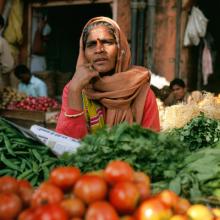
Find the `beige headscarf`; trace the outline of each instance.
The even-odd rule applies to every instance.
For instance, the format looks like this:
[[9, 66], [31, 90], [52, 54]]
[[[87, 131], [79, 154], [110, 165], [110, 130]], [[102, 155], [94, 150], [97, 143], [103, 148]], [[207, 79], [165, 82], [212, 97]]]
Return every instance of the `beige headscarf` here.
[[[94, 100], [98, 100], [106, 109], [105, 121], [110, 127], [124, 121], [131, 123], [135, 122], [141, 124], [146, 96], [149, 86], [150, 76], [149, 72], [146, 68], [137, 66], [131, 67], [130, 64], [130, 57], [131, 59], [130, 49], [126, 37], [120, 29], [117, 23], [111, 19], [106, 17], [97, 17], [92, 19], [86, 24], [84, 28], [93, 23], [101, 21], [107, 22], [111, 24], [115, 30], [116, 36], [116, 40], [118, 44], [118, 53], [116, 66], [115, 70], [115, 74], [111, 76], [105, 76], [96, 81], [91, 88], [84, 89], [84, 94], [90, 99]], [[83, 47], [82, 35], [81, 37], [80, 42], [80, 48], [77, 66], [81, 65], [88, 62], [85, 57]]]

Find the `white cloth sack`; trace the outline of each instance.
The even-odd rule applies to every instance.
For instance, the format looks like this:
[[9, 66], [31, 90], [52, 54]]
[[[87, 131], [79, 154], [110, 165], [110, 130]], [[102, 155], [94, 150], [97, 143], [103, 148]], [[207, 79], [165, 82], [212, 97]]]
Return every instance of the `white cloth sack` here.
[[200, 9], [194, 6], [192, 8], [191, 15], [189, 15], [189, 17], [185, 32], [184, 39], [184, 43], [183, 41], [184, 46], [189, 46], [193, 45], [197, 46], [198, 45], [200, 41], [200, 37], [204, 37], [206, 33], [207, 26], [208, 20], [204, 15]]

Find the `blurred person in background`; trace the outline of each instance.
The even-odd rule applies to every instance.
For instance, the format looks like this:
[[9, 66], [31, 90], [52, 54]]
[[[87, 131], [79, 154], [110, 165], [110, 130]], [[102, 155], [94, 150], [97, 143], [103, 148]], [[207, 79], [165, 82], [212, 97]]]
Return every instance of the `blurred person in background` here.
[[14, 59], [11, 53], [11, 51], [8, 43], [1, 35], [5, 22], [4, 23], [4, 19], [1, 14], [0, 17], [0, 89], [2, 92], [3, 87], [8, 86], [10, 86], [10, 75], [14, 66]]
[[187, 103], [188, 97], [189, 97], [189, 93], [187, 91], [186, 85], [184, 81], [183, 80], [179, 78], [176, 78], [170, 82], [170, 87], [169, 85], [171, 92], [169, 96], [168, 96], [164, 102], [166, 106], [167, 105], [170, 106], [170, 105], [174, 105], [180, 103]]
[[20, 81], [18, 85], [18, 91], [26, 93], [29, 96], [37, 97], [42, 96], [48, 96], [47, 90], [47, 86], [45, 82], [35, 76], [32, 75], [30, 71], [27, 67], [27, 66], [22, 64], [15, 67], [14, 73], [18, 80]]
[[126, 37], [116, 22], [110, 18], [104, 17], [96, 17], [88, 21], [83, 30], [80, 40], [80, 47], [76, 70], [72, 79], [65, 87], [63, 91], [61, 112], [56, 127], [57, 132], [71, 137], [80, 139], [89, 133], [94, 133], [105, 125], [111, 127], [120, 123], [127, 122], [131, 124], [135, 123], [139, 124], [144, 128], [148, 128], [156, 131], [160, 131], [159, 114], [155, 96], [150, 87], [150, 81], [151, 75], [149, 70], [144, 67], [138, 66], [132, 66], [130, 60], [131, 57], [130, 50]]

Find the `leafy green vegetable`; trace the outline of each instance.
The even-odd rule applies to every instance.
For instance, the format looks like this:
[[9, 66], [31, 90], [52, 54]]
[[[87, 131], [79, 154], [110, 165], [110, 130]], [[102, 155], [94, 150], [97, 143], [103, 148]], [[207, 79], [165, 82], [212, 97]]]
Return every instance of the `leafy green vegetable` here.
[[[172, 168], [178, 167], [178, 163], [182, 160], [187, 149], [174, 135], [162, 133], [156, 133], [150, 130], [142, 128], [140, 125], [135, 124], [131, 126], [125, 122], [116, 126], [111, 129], [107, 127], [100, 130], [95, 134], [86, 136], [82, 141], [81, 145], [75, 154], [69, 156], [64, 158], [69, 161], [66, 163], [70, 165], [72, 164], [79, 167], [83, 171], [88, 171], [101, 169], [105, 167], [109, 161], [118, 159], [126, 161], [132, 165], [136, 170], [140, 170], [151, 175], [154, 181], [166, 178], [166, 176], [175, 176], [177, 171]], [[171, 172], [166, 172], [167, 170], [171, 170]]]
[[174, 134], [176, 131], [176, 135], [179, 136], [180, 140], [188, 145], [191, 151], [198, 150], [199, 148], [203, 148], [211, 145], [218, 142], [220, 139], [220, 122], [216, 120], [207, 117], [206, 118], [202, 112], [199, 116], [194, 118], [189, 122], [182, 128], [173, 130]]

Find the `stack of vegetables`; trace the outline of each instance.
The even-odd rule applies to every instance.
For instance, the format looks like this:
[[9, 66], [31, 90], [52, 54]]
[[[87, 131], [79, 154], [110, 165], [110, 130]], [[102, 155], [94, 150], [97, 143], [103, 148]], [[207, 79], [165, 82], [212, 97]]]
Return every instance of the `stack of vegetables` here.
[[165, 189], [171, 189], [181, 196], [190, 199], [191, 202], [200, 202], [212, 205], [220, 205], [220, 121], [207, 117], [203, 114], [201, 114], [194, 118], [183, 127], [164, 132], [158, 133], [145, 129], [135, 124], [131, 126], [125, 123], [121, 124], [112, 128], [105, 127], [92, 135], [88, 135], [81, 141], [81, 145], [74, 154], [65, 154], [59, 158], [56, 158], [47, 147], [29, 140], [8, 125], [4, 121], [0, 121], [0, 153], [1, 151], [0, 164], [1, 168], [0, 175], [11, 175], [19, 179], [28, 179], [34, 186], [38, 186], [41, 182], [47, 179], [51, 170], [55, 167], [61, 165], [78, 167], [83, 173], [97, 170], [104, 169], [111, 160], [120, 160], [129, 163], [135, 170], [143, 172], [151, 177], [153, 194]]
[[184, 126], [184, 125], [195, 117], [196, 117], [202, 112], [208, 117], [214, 119], [220, 120], [220, 94], [217, 96], [215, 96], [211, 93], [205, 92], [207, 93], [200, 93], [198, 94], [196, 90], [189, 98], [187, 104], [183, 104], [183, 103], [166, 107], [163, 106], [160, 101], [158, 101], [160, 113], [160, 117], [161, 125], [163, 131], [169, 130], [175, 128], [180, 128]]
[[176, 220], [220, 220], [220, 208], [213, 208], [200, 204], [196, 204], [192, 205], [187, 199], [180, 197], [171, 190], [164, 190], [156, 194], [152, 194], [151, 189], [150, 178], [146, 174], [134, 170], [132, 166], [125, 162], [117, 160], [108, 163], [104, 169], [96, 172], [82, 173], [77, 167], [71, 166], [58, 167], [53, 169], [50, 174], [48, 181], [44, 181], [35, 190], [27, 180], [20, 180], [7, 176], [0, 178], [0, 220], [10, 219], [27, 220], [98, 220]]
[[15, 89], [10, 87], [5, 87], [3, 90], [2, 97], [2, 101], [0, 105], [0, 109], [15, 110], [20, 110], [39, 111], [50, 111], [55, 109], [56, 110], [60, 108], [60, 104], [54, 99], [49, 97], [29, 97], [24, 93], [19, 92]]
[[29, 181], [33, 185], [37, 185], [44, 180], [48, 178], [49, 172], [52, 168], [62, 163], [51, 151], [48, 147], [40, 143], [27, 138], [19, 131], [13, 127], [0, 117], [0, 176], [7, 175], [13, 176], [19, 179], [25, 179]]
[[168, 187], [181, 195], [191, 199], [191, 201], [202, 200], [205, 198], [211, 202], [220, 204], [220, 198], [218, 194], [220, 187], [220, 154], [220, 122], [214, 119], [208, 118], [202, 114], [192, 120], [182, 128], [173, 130], [169, 132], [157, 133], [144, 129], [137, 125], [130, 126], [127, 124], [121, 124], [111, 129], [107, 128], [101, 130], [94, 135], [89, 135], [82, 140], [81, 146], [73, 155], [63, 155], [63, 158], [69, 165], [74, 164], [84, 171], [102, 169], [111, 160], [121, 160], [126, 161], [131, 164], [134, 168], [148, 174], [152, 179], [154, 193]]
[[48, 97], [28, 97], [20, 101], [15, 102], [11, 102], [8, 106], [7, 109], [14, 110], [21, 110], [38, 111], [47, 111], [55, 109], [58, 109], [60, 106], [56, 100]]
[[2, 93], [2, 102], [0, 104], [0, 109], [7, 109], [7, 107], [10, 103], [17, 102], [18, 102], [26, 98], [27, 96], [26, 94], [18, 92], [17, 90], [10, 87], [4, 87]]

